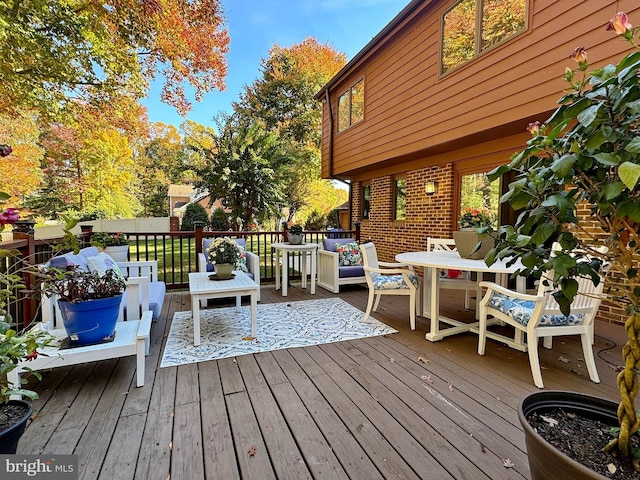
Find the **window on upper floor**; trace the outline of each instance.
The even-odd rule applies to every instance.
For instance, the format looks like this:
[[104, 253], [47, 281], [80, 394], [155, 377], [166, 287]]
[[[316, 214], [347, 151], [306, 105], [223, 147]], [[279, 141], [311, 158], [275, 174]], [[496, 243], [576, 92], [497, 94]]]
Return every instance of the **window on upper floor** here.
[[394, 220], [406, 220], [406, 197], [407, 189], [406, 178], [396, 178], [394, 182]]
[[361, 195], [361, 205], [362, 209], [361, 214], [361, 220], [368, 220], [369, 218], [371, 198], [371, 185], [363, 185]]
[[480, 55], [485, 51], [502, 42], [526, 30], [527, 10], [528, 0], [460, 0], [443, 14], [442, 21], [441, 64], [441, 75]]
[[338, 108], [337, 131], [340, 132], [363, 120], [364, 116], [364, 80], [361, 79], [340, 96], [338, 100]]

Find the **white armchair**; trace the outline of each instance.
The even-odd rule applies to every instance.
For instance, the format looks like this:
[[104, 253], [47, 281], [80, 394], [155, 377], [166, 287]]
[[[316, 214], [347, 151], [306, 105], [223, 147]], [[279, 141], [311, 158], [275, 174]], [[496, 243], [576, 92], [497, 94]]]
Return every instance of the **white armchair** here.
[[366, 284], [366, 279], [363, 267], [360, 265], [351, 265], [341, 266], [339, 260], [339, 255], [337, 251], [336, 244], [340, 245], [355, 242], [353, 238], [341, 239], [324, 239], [321, 246], [317, 253], [317, 264], [318, 272], [317, 285], [335, 294], [339, 293], [340, 286], [352, 284]]
[[[545, 280], [540, 280], [536, 295], [515, 292], [492, 282], [481, 282], [481, 287], [488, 289], [479, 305], [480, 314], [479, 331], [478, 354], [485, 355], [488, 321], [489, 314], [496, 320], [501, 321], [514, 327], [517, 335], [521, 331], [527, 334], [527, 347], [533, 379], [538, 388], [544, 388], [541, 372], [538, 353], [539, 338], [544, 337], [543, 347], [550, 348], [552, 336], [577, 334], [581, 336], [584, 360], [592, 382], [599, 383], [592, 347], [592, 332], [594, 319], [601, 302], [604, 283], [601, 279], [599, 286], [594, 286], [590, 278], [578, 278], [578, 293], [574, 299], [569, 317], [562, 314], [558, 305], [551, 293], [552, 289]], [[512, 340], [493, 333], [490, 337], [508, 345], [512, 345]], [[552, 278], [552, 271], [547, 278]]]
[[420, 279], [418, 275], [414, 273], [411, 266], [399, 263], [378, 262], [377, 253], [373, 243], [366, 243], [361, 246], [365, 275], [369, 290], [367, 309], [363, 321], [367, 319], [372, 310], [377, 310], [382, 295], [409, 295], [410, 328], [415, 331], [416, 325], [416, 311], [419, 307], [417, 302]]

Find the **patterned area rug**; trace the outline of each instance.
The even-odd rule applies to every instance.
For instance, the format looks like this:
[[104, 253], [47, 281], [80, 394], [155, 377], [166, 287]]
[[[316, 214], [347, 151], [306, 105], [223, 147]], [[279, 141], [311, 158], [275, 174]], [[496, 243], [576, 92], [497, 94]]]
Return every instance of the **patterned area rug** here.
[[191, 312], [177, 312], [174, 316], [160, 367], [167, 367], [281, 349], [308, 346], [393, 333], [398, 332], [370, 316], [366, 322], [361, 322], [364, 313], [339, 298], [315, 300], [258, 305], [257, 326], [257, 338], [250, 339], [250, 306], [243, 306], [238, 313], [234, 307], [201, 310], [201, 344], [195, 348], [193, 344], [193, 324], [191, 320]]

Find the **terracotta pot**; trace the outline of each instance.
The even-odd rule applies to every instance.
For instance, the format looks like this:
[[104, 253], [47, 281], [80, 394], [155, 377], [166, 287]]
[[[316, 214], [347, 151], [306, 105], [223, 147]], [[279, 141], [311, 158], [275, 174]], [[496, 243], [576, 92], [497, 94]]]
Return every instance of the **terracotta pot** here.
[[571, 392], [557, 391], [539, 391], [526, 396], [520, 403], [518, 407], [518, 414], [519, 420], [524, 430], [531, 476], [531, 480], [552, 480], [560, 478], [564, 480], [587, 480], [591, 479], [606, 480], [605, 476], [599, 474], [570, 458], [558, 450], [537, 433], [529, 423], [527, 417], [534, 413], [543, 413], [558, 408], [589, 418], [597, 419], [612, 426], [618, 426], [617, 412], [618, 404], [608, 400], [588, 395]]
[[[33, 406], [28, 402], [21, 400], [10, 400], [7, 404], [7, 406], [19, 406], [24, 408], [25, 413], [19, 421], [10, 427], [0, 432], [0, 454], [15, 454], [17, 449], [18, 442], [26, 428], [26, 424], [33, 412]], [[3, 410], [4, 404], [0, 405], [0, 410]]]

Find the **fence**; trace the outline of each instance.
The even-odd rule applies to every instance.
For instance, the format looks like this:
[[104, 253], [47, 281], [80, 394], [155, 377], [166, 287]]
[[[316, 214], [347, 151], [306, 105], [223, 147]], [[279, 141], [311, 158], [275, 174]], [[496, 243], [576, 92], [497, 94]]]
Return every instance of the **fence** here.
[[[275, 281], [275, 268], [279, 268], [271, 244], [286, 240], [286, 228], [282, 231], [244, 232], [228, 231], [206, 232], [198, 227], [195, 231], [157, 232], [125, 232], [130, 242], [129, 260], [156, 260], [158, 264], [159, 279], [165, 282], [168, 289], [183, 289], [188, 287], [188, 273], [197, 271], [198, 256], [202, 251], [202, 239], [224, 236], [246, 239], [246, 249], [256, 254], [260, 258], [261, 281], [267, 283]], [[14, 241], [0, 243], [0, 249], [20, 251], [20, 256], [8, 256], [3, 258], [0, 264], [0, 273], [9, 273], [17, 271], [26, 265], [44, 264], [53, 256], [57, 254], [59, 238], [38, 239], [34, 236], [32, 227], [24, 232], [14, 232]], [[19, 327], [28, 325], [38, 315], [37, 300], [28, 287], [7, 308]], [[354, 230], [305, 231], [305, 243], [321, 243], [324, 238], [360, 238], [359, 224]], [[300, 278], [301, 262], [307, 258], [297, 253], [290, 262], [289, 278]], [[89, 246], [92, 233], [88, 227], [78, 234], [82, 246]], [[26, 286], [33, 285], [33, 276], [25, 273], [24, 281]]]

